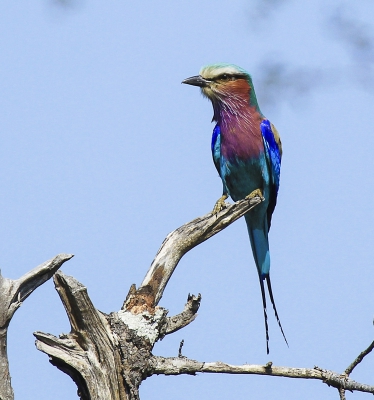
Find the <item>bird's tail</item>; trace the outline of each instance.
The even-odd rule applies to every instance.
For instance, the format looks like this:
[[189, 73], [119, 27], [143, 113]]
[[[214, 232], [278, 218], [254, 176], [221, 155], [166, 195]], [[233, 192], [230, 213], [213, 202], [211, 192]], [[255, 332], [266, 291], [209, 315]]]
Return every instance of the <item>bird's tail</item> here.
[[267, 354], [269, 354], [269, 339], [268, 326], [267, 317], [266, 298], [265, 294], [264, 281], [266, 281], [270, 299], [274, 310], [277, 321], [284, 339], [288, 347], [288, 342], [285, 336], [280, 320], [276, 307], [272, 290], [270, 277], [269, 273], [263, 276], [259, 276], [263, 306], [264, 318], [265, 324], [266, 340]]
[[259, 278], [260, 284], [262, 297], [263, 307], [264, 319], [265, 323], [266, 341], [267, 354], [269, 354], [269, 340], [268, 325], [267, 316], [266, 299], [263, 280], [259, 275]]
[[254, 259], [258, 271], [262, 298], [265, 326], [266, 338], [267, 354], [269, 354], [269, 339], [267, 315], [266, 299], [264, 281], [266, 281], [270, 299], [274, 310], [277, 321], [285, 341], [288, 347], [288, 343], [283, 330], [276, 307], [272, 290], [269, 272], [270, 268], [270, 257], [267, 226], [264, 226], [264, 229], [252, 229], [247, 220], [247, 225]]
[[270, 298], [274, 311], [277, 321], [284, 339], [288, 347], [289, 347], [288, 342], [285, 336], [278, 314], [275, 304], [275, 303], [272, 290], [270, 276], [268, 273], [265, 278], [267, 283], [268, 290]]

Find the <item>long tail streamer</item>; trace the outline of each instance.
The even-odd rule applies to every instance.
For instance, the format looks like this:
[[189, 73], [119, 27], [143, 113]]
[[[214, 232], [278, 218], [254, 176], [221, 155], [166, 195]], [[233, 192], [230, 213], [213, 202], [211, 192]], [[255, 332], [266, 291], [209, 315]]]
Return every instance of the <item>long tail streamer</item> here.
[[282, 333], [284, 339], [288, 347], [289, 347], [288, 342], [284, 333], [276, 307], [273, 295], [271, 284], [270, 275], [268, 274], [265, 279], [266, 279], [268, 290], [270, 298], [278, 324]]
[[269, 333], [267, 316], [266, 299], [264, 285], [263, 280], [260, 276], [259, 278], [260, 284], [262, 297], [263, 307], [264, 319], [265, 323], [266, 341], [267, 354], [269, 354]]

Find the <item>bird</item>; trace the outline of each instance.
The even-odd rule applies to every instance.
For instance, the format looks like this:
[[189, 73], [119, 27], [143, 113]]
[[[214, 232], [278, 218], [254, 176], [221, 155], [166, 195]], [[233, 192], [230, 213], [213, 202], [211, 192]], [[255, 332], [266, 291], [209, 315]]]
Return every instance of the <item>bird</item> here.
[[212, 136], [211, 147], [213, 162], [223, 183], [223, 193], [214, 206], [213, 213], [217, 213], [224, 207], [226, 199], [230, 196], [234, 201], [259, 196], [263, 198], [262, 202], [244, 215], [246, 223], [260, 284], [265, 325], [266, 343], [267, 354], [269, 354], [269, 335], [265, 288], [265, 281], [278, 325], [288, 347], [288, 343], [282, 327], [275, 303], [270, 278], [270, 257], [268, 233], [270, 228], [272, 215], [276, 205], [280, 179], [280, 172], [282, 153], [282, 146], [279, 134], [274, 125], [260, 111], [251, 75], [245, 70], [233, 64], [218, 63], [202, 67], [199, 74], [183, 80], [181, 83], [200, 87], [203, 96], [211, 101], [213, 108], [213, 116], [212, 121], [216, 122]]

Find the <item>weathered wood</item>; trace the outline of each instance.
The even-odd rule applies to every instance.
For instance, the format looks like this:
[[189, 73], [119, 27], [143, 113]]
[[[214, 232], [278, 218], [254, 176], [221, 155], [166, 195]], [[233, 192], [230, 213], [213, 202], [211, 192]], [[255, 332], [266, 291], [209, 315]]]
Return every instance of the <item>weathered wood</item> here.
[[249, 364], [243, 365], [232, 365], [220, 362], [201, 362], [183, 357], [163, 358], [165, 357], [154, 356], [150, 362], [154, 374], [174, 375], [187, 374], [194, 375], [199, 372], [204, 373], [248, 374], [263, 375], [292, 378], [321, 380], [328, 385], [338, 388], [343, 388], [350, 391], [360, 391], [374, 394], [374, 386], [359, 383], [350, 379], [344, 374], [340, 374], [332, 371], [321, 369], [317, 367], [312, 369], [308, 368], [276, 367], [270, 364], [266, 365], [253, 365]]
[[166, 237], [156, 255], [140, 287], [132, 294], [129, 293], [128, 298], [124, 305], [125, 309], [144, 308], [151, 309], [158, 304], [163, 294], [163, 292], [171, 276], [183, 255], [193, 248], [221, 231], [234, 222], [264, 200], [257, 196], [250, 199], [244, 199], [229, 205], [227, 203], [225, 208], [216, 214], [209, 213], [201, 217], [197, 218], [175, 230]]
[[[374, 394], [374, 387], [352, 381], [347, 374], [339, 374], [316, 367], [312, 369], [304, 368], [276, 367], [270, 362], [265, 365], [249, 365], [235, 366], [220, 362], [208, 363], [192, 360], [182, 356], [182, 340], [178, 357], [172, 358], [153, 356], [151, 352], [155, 343], [166, 335], [182, 328], [195, 320], [202, 296], [189, 295], [183, 311], [172, 317], [167, 317], [168, 311], [158, 305], [166, 285], [181, 258], [186, 252], [223, 229], [261, 202], [261, 197], [248, 200], [244, 200], [228, 206], [215, 215], [211, 213], [187, 223], [168, 235], [157, 254], [142, 284], [138, 289], [132, 284], [121, 310], [107, 315], [95, 309], [84, 286], [73, 278], [58, 272], [54, 278], [55, 285], [68, 315], [72, 331], [59, 337], [35, 331], [37, 348], [49, 355], [51, 363], [64, 372], [71, 376], [77, 385], [79, 397], [84, 400], [139, 400], [139, 387], [142, 381], [151, 375], [160, 374], [170, 375], [206, 373], [253, 374], [319, 380], [338, 389], [340, 397], [345, 396], [345, 390], [355, 390]], [[350, 372], [373, 347], [371, 344], [346, 371]]]
[[71, 377], [77, 385], [80, 398], [85, 400], [114, 399], [127, 399], [121, 377], [120, 360], [120, 355], [106, 315], [96, 310], [88, 296], [86, 288], [75, 279], [58, 271], [54, 278], [55, 287], [66, 310], [71, 326], [71, 333], [62, 335], [58, 338], [52, 335], [38, 332], [33, 333], [37, 339], [36, 344], [37, 348], [50, 356], [50, 362]]
[[71, 333], [62, 335], [58, 338], [52, 335], [39, 332], [34, 333], [37, 348], [50, 356], [50, 362], [71, 377], [77, 385], [79, 397], [84, 400], [135, 400], [139, 399], [138, 387], [148, 375], [148, 361], [151, 356], [151, 348], [159, 337], [161, 328], [166, 324], [165, 318], [166, 312], [160, 308], [152, 315], [146, 312], [135, 315], [128, 311], [121, 311], [107, 315], [95, 309], [84, 286], [76, 280], [59, 272], [54, 277], [55, 285], [68, 315], [71, 327]]
[[7, 328], [2, 328], [0, 331], [0, 400], [13, 400], [14, 396], [13, 390], [11, 384], [11, 379], [9, 371], [9, 366], [7, 354]]
[[128, 310], [122, 310], [107, 315], [95, 309], [84, 286], [73, 278], [59, 272], [54, 275], [54, 283], [67, 313], [71, 327], [71, 333], [58, 336], [35, 331], [36, 346], [39, 350], [49, 355], [51, 363], [72, 378], [78, 387], [78, 395], [83, 400], [139, 400], [139, 387], [142, 381], [153, 373], [150, 367], [150, 361], [153, 356], [151, 352], [155, 342], [167, 334], [182, 328], [194, 319], [200, 303], [201, 296], [189, 295], [184, 311], [174, 317], [166, 318], [167, 310], [160, 307], [154, 308], [152, 313], [146, 310], [134, 313]]
[[73, 255], [67, 254], [60, 254], [40, 265], [16, 280], [5, 278], [0, 274], [0, 400], [11, 400], [15, 397], [11, 385], [11, 379], [9, 371], [9, 365], [7, 355], [7, 330], [10, 322], [16, 310], [21, 306], [23, 301], [39, 286], [49, 279], [60, 268], [63, 263], [73, 257]]
[[184, 309], [181, 313], [176, 315], [172, 317], [167, 317], [167, 324], [165, 334], [170, 334], [186, 326], [195, 320], [196, 316], [197, 316], [197, 312], [200, 306], [201, 298], [201, 293], [197, 297], [189, 294], [188, 297], [187, 302]]
[[[216, 215], [211, 213], [187, 223], [170, 234], [164, 242], [142, 286], [137, 291], [133, 284], [120, 311], [106, 315], [96, 310], [88, 296], [86, 288], [72, 277], [65, 276], [61, 271], [54, 276], [55, 286], [67, 313], [71, 327], [71, 333], [58, 337], [40, 332], [35, 332], [37, 348], [50, 356], [50, 362], [71, 377], [77, 385], [80, 398], [86, 400], [139, 400], [139, 386], [145, 378], [153, 373], [148, 364], [152, 356], [151, 351], [155, 342], [166, 335], [184, 327], [195, 319], [200, 304], [201, 296], [189, 296], [184, 311], [173, 317], [167, 317], [167, 310], [157, 306], [166, 284], [180, 259], [187, 251], [219, 232], [262, 201], [261, 197], [248, 200], [243, 200], [228, 206]], [[164, 266], [159, 265], [164, 261]]]
[[365, 350], [360, 353], [352, 363], [348, 366], [344, 372], [344, 374], [348, 376], [352, 373], [354, 369], [358, 364], [362, 362], [362, 361], [374, 348], [374, 340]]

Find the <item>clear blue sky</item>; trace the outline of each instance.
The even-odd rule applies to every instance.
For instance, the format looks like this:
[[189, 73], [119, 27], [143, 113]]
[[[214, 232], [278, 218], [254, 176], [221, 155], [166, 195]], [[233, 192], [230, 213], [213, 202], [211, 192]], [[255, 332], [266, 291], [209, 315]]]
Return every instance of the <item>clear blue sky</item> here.
[[[270, 309], [270, 357], [266, 353], [260, 291], [244, 222], [240, 221], [186, 255], [171, 279], [161, 303], [172, 315], [181, 311], [189, 293], [202, 293], [202, 304], [196, 322], [156, 344], [154, 354], [176, 356], [180, 340], [184, 339], [183, 355], [202, 361], [222, 361], [234, 364], [252, 363], [302, 367], [318, 366], [340, 372], [373, 340], [373, 222], [374, 186], [372, 150], [374, 146], [372, 121], [373, 109], [373, 56], [371, 47], [352, 48], [356, 31], [373, 35], [374, 4], [368, 0], [357, 3], [328, 1], [297, 2], [293, 1], [256, 1], [190, 1], [186, 2], [84, 1], [64, 8], [49, 0], [16, 2], [4, 1], [0, 4], [1, 93], [0, 212], [1, 271], [5, 277], [15, 278], [62, 251], [76, 254], [61, 270], [84, 283], [96, 307], [105, 312], [118, 311], [132, 283], [140, 284], [165, 235], [186, 222], [211, 210], [221, 191], [221, 184], [211, 160], [210, 147], [212, 109], [196, 88], [179, 84], [184, 78], [197, 74], [202, 65], [218, 62], [236, 63], [252, 73], [262, 110], [281, 132], [284, 151], [279, 199], [270, 234], [273, 288], [282, 323], [291, 347], [287, 349]], [[76, 388], [71, 379], [49, 364], [47, 356], [35, 350], [32, 332], [39, 330], [57, 335], [71, 329], [52, 282], [47, 282], [28, 298], [12, 320], [9, 331], [9, 358], [16, 399], [76, 399]], [[320, 382], [249, 376], [200, 375], [196, 377], [150, 377], [141, 386], [141, 399], [172, 399], [327, 399], [338, 398], [337, 392]], [[263, 81], [268, 63], [284, 65], [282, 84], [266, 86]], [[353, 373], [352, 379], [373, 384], [374, 354]], [[357, 30], [333, 31], [334, 16], [353, 20]], [[308, 93], [300, 97], [294, 84], [299, 76]], [[369, 398], [370, 394], [346, 394], [349, 399]]]

